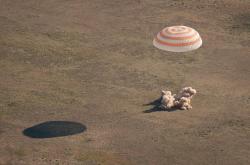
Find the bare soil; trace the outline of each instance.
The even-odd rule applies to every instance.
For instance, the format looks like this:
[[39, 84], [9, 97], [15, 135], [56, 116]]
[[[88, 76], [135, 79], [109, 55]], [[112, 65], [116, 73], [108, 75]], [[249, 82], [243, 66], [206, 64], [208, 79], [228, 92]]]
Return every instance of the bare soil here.
[[[149, 165], [250, 165], [250, 144], [250, 4], [248, 0], [111, 0], [0, 0], [0, 145], [0, 165]], [[185, 53], [175, 53], [158, 50], [152, 44], [153, 37], [165, 26], [184, 25], [195, 28], [200, 34], [203, 40], [203, 46], [198, 50]], [[189, 111], [176, 110], [171, 112], [159, 111], [155, 107], [162, 88], [176, 91], [185, 86], [191, 86], [199, 91], [193, 100], [193, 109]], [[33, 126], [54, 121], [63, 121], [80, 123], [86, 127], [86, 131], [74, 135], [50, 138], [34, 138], [26, 136], [22, 131]]]

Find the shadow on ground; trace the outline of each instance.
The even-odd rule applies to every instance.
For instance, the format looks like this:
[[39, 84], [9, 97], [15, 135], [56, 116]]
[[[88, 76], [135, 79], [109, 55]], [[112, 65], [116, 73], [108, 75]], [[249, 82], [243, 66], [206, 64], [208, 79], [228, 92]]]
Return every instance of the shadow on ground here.
[[47, 121], [33, 126], [29, 128], [23, 130], [23, 134], [26, 136], [33, 138], [49, 138], [67, 136], [77, 134], [84, 132], [87, 128], [83, 124], [75, 122], [65, 121]]
[[147, 104], [144, 104], [144, 106], [154, 106], [151, 108], [143, 111], [143, 113], [148, 113], [162, 111], [173, 112], [181, 109], [176, 108], [172, 108], [168, 110], [163, 109], [160, 107], [161, 103], [161, 97]]

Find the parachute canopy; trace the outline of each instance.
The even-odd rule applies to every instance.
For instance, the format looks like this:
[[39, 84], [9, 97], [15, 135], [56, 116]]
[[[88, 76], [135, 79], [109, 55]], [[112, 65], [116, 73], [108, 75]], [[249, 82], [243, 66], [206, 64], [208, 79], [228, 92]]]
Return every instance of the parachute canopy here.
[[172, 27], [167, 27], [160, 31], [154, 39], [153, 41], [153, 45], [158, 48], [166, 51], [177, 52], [185, 52], [197, 49], [202, 45], [202, 40], [198, 32], [192, 28], [185, 26], [170, 26]]

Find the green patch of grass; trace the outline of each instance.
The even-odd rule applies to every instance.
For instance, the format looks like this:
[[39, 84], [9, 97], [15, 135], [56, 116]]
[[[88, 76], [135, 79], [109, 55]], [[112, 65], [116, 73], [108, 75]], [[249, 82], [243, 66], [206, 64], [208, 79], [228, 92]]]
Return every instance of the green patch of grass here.
[[21, 160], [27, 155], [25, 150], [23, 149], [25, 148], [20, 148], [14, 147], [16, 148], [10, 147], [6, 147], [5, 149], [8, 153], [10, 155], [16, 158], [16, 159], [20, 159]]
[[0, 119], [1, 119], [5, 116], [7, 112], [6, 113], [6, 108], [1, 106], [0, 107]]
[[125, 165], [124, 161], [118, 157], [114, 154], [106, 152], [102, 152], [98, 151], [99, 152], [87, 152], [80, 155], [76, 158], [78, 161], [83, 162], [87, 164], [88, 163], [95, 165], [107, 165], [114, 164]]
[[24, 150], [22, 149], [18, 149], [14, 151], [14, 153], [18, 158], [22, 158], [26, 156], [26, 154]]

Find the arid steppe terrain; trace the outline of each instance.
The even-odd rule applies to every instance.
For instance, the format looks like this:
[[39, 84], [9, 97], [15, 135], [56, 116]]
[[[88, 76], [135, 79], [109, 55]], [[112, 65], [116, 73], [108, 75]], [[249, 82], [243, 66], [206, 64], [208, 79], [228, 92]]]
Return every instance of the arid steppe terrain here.
[[[0, 159], [0, 165], [250, 165], [250, 144], [250, 0], [245, 0], [0, 0]], [[194, 51], [183, 53], [176, 53], [159, 50], [152, 45], [153, 38], [164, 26], [183, 25], [191, 27], [198, 31], [203, 41], [202, 47]], [[192, 102], [193, 110], [158, 111], [157, 106], [162, 89], [167, 89], [175, 92], [185, 86], [191, 86], [198, 91]], [[77, 122], [83, 125], [81, 133], [69, 136], [62, 136], [51, 138], [34, 138], [27, 136], [26, 129], [41, 123], [49, 123], [54, 121]]]

